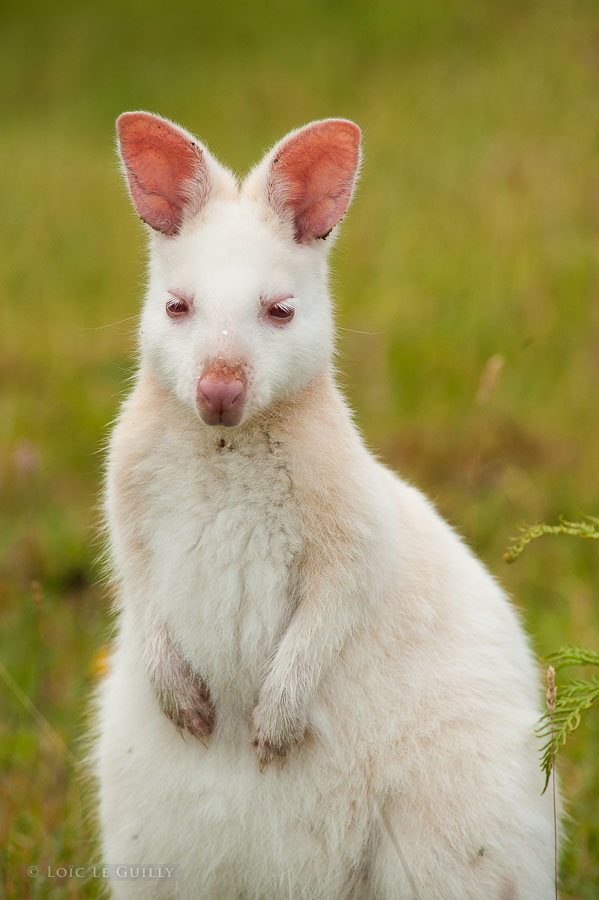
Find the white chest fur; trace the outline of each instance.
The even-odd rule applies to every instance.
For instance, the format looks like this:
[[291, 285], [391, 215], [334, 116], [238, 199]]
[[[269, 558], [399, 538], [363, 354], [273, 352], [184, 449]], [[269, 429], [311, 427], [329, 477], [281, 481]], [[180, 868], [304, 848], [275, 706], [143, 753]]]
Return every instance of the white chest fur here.
[[302, 542], [289, 473], [282, 449], [265, 430], [256, 429], [250, 439], [215, 435], [209, 446], [198, 447], [194, 441], [175, 443], [166, 430], [159, 428], [145, 450], [119, 480], [124, 482], [134, 504], [135, 539], [128, 526], [123, 489], [113, 502], [125, 542], [143, 556], [128, 584], [125, 576], [123, 588], [134, 600], [143, 618], [159, 618], [167, 623], [173, 638], [208, 685], [216, 708], [248, 718], [266, 665], [293, 610], [294, 562], [300, 554]]

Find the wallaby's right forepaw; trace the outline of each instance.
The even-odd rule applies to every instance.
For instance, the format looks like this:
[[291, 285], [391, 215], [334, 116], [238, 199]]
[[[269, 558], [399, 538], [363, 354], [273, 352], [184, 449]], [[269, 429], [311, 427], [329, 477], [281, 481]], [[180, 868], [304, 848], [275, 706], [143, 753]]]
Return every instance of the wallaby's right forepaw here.
[[185, 732], [201, 740], [211, 734], [214, 726], [215, 712], [208, 687], [200, 675], [195, 671], [178, 646], [171, 638], [165, 625], [154, 632], [152, 641], [148, 643], [147, 658], [150, 680], [160, 708], [164, 714], [180, 732]]
[[162, 707], [163, 711], [178, 729], [186, 732], [192, 736], [201, 739], [210, 735], [214, 725], [214, 708], [210, 700], [208, 689], [204, 683], [198, 677], [190, 687], [189, 692], [179, 703], [175, 703], [170, 709]]

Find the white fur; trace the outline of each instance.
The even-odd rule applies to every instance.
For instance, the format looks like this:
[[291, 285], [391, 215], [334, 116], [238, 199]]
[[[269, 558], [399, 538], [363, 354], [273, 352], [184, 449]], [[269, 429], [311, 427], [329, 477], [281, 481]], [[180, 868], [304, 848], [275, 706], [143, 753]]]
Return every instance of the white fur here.
[[[331, 362], [333, 333], [326, 269], [327, 242], [296, 245], [288, 223], [274, 215], [263, 194], [269, 156], [241, 187], [222, 168], [207, 205], [173, 238], [152, 234], [150, 277], [140, 336], [140, 374], [113, 433], [107, 477], [106, 510], [120, 615], [111, 669], [101, 688], [97, 753], [105, 863], [178, 866], [175, 880], [113, 883], [114, 897], [248, 898], [254, 900], [375, 900], [544, 900], [553, 896], [553, 831], [551, 799], [543, 795], [534, 731], [540, 712], [536, 668], [518, 617], [493, 579], [420, 493], [391, 474], [365, 449], [334, 381]], [[203, 742], [179, 732], [160, 710], [148, 678], [146, 660], [152, 636], [162, 622], [209, 689], [217, 717], [213, 734]], [[239, 427], [203, 425], [195, 408], [196, 382], [207, 361], [218, 356], [244, 360], [248, 373], [247, 410]], [[261, 294], [292, 293], [296, 310], [293, 324], [275, 329], [259, 317]], [[286, 735], [288, 753], [260, 770], [251, 735]], [[172, 322], [163, 311], [169, 289], [195, 296], [193, 317]]]

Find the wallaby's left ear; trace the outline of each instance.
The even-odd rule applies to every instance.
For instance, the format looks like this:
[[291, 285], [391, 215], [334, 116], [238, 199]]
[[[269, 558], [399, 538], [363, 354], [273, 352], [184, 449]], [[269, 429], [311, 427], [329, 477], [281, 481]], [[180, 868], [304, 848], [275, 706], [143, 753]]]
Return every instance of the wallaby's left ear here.
[[305, 244], [319, 238], [325, 238], [345, 214], [351, 199], [361, 158], [360, 142], [361, 132], [358, 126], [349, 120], [339, 119], [328, 119], [312, 123], [284, 138], [264, 160], [267, 166], [266, 189], [268, 202], [283, 219], [291, 221], [296, 242]]

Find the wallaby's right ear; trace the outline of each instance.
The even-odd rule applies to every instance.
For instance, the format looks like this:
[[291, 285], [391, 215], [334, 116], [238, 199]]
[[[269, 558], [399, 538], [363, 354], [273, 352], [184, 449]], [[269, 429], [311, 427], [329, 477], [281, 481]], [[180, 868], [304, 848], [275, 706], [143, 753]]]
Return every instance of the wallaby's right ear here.
[[133, 203], [141, 219], [157, 231], [170, 236], [179, 232], [185, 216], [197, 214], [206, 201], [210, 190], [210, 181], [206, 151], [193, 136], [165, 119], [145, 112], [126, 112], [117, 119], [119, 149]]

